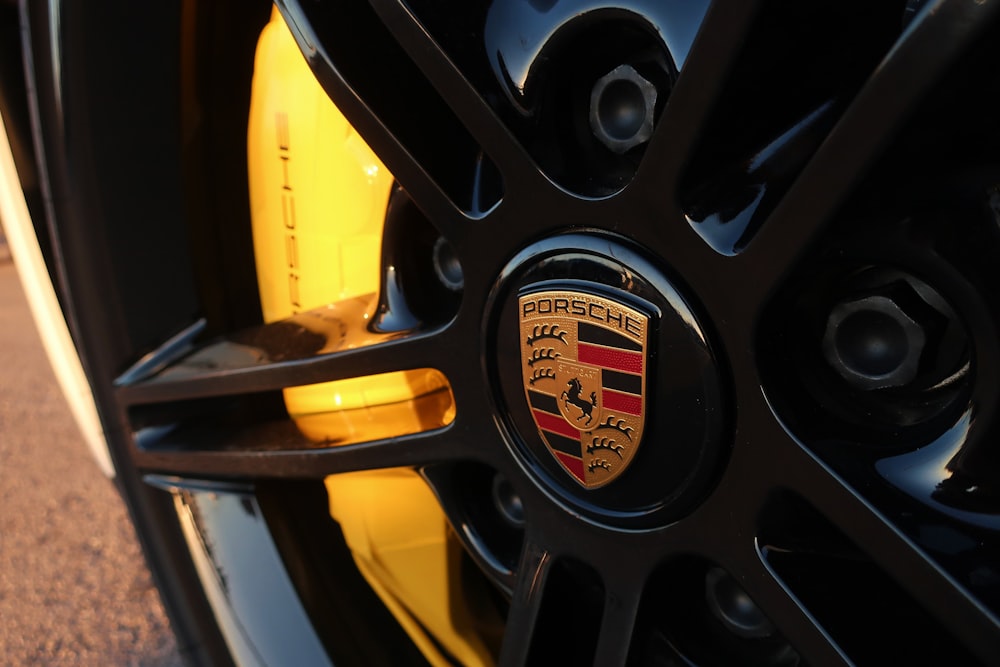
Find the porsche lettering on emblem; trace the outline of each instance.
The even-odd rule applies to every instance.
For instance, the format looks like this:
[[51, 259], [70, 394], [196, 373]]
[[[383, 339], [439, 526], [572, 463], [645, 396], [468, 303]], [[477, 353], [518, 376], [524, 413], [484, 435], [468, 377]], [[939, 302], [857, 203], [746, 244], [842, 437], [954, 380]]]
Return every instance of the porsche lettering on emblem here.
[[648, 317], [635, 309], [613, 300], [587, 293], [571, 291], [547, 291], [521, 295], [518, 303], [523, 384], [533, 419], [550, 453], [569, 474], [585, 488], [592, 489], [606, 485], [621, 475], [633, 460], [642, 438], [645, 416]]

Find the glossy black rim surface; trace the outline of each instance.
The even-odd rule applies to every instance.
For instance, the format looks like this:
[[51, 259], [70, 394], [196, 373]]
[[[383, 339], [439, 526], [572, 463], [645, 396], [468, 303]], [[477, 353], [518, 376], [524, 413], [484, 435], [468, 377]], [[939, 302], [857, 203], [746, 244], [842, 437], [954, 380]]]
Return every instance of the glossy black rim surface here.
[[[334, 659], [351, 660], [323, 592], [341, 585], [302, 544], [303, 527], [290, 520], [328, 474], [402, 466], [421, 470], [507, 616], [497, 659], [506, 666], [556, 660], [578, 664], [835, 664], [884, 662], [991, 662], [1000, 652], [1000, 460], [997, 455], [1000, 210], [998, 28], [995, 2], [848, 3], [791, 10], [772, 2], [484, 2], [445, 11], [426, 1], [277, 2], [321, 85], [390, 169], [401, 187], [385, 227], [382, 288], [371, 324], [353, 325], [351, 347], [331, 348], [332, 333], [297, 321], [257, 325], [240, 127], [225, 129], [245, 108], [254, 40], [268, 8], [247, 12], [226, 32], [228, 6], [84, 13], [66, 6], [58, 36], [46, 11], [28, 11], [51, 217], [64, 298], [108, 427], [125, 491], [159, 576], [178, 572], [173, 615], [204, 606], [183, 552], [163, 488], [191, 491], [193, 482], [237, 480], [256, 499], [314, 625]], [[715, 430], [699, 445], [712, 450], [684, 502], [648, 521], [609, 519], [621, 504], [614, 484], [578, 503], [519, 453], [531, 437], [498, 369], [511, 355], [503, 309], [542, 259], [584, 253], [649, 279], [655, 273], [696, 315], [719, 389], [703, 419]], [[282, 410], [281, 388], [420, 367], [437, 369], [448, 379], [457, 405], [453, 424], [414, 435], [338, 447], [308, 442]], [[656, 91], [614, 99], [653, 120], [651, 134], [626, 148], [602, 138], [595, 94], [633, 85], [636, 76]], [[584, 262], [567, 261], [539, 278], [577, 281], [604, 289], [633, 290]], [[523, 509], [523, 525], [499, 515], [489, 493], [499, 476]], [[686, 391], [664, 373], [652, 400]], [[131, 26], [115, 44], [96, 46], [108, 25]], [[624, 64], [631, 69], [620, 86], [594, 87]], [[449, 248], [450, 273], [435, 270], [434, 248]], [[669, 429], [663, 426], [644, 448], [671, 447]], [[371, 623], [393, 624], [371, 599]], [[232, 99], [212, 85], [231, 73]], [[668, 345], [654, 359], [661, 369], [672, 363]], [[628, 117], [605, 133], [633, 133]]]

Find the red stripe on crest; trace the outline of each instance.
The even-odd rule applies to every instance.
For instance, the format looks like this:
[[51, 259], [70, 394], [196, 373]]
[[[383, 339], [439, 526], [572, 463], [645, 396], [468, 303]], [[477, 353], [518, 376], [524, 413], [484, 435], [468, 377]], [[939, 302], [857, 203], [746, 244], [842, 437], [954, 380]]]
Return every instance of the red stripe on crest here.
[[563, 417], [554, 415], [540, 410], [533, 410], [534, 417], [537, 424], [541, 429], [562, 435], [568, 438], [580, 440], [580, 431], [572, 427]]
[[584, 469], [582, 460], [569, 456], [557, 451], [552, 452], [561, 463], [575, 476], [582, 482], [585, 482]]
[[602, 347], [578, 343], [578, 359], [581, 363], [585, 363], [626, 372], [640, 374], [643, 370], [643, 354], [612, 348]]
[[642, 401], [641, 396], [604, 389], [602, 392], [602, 403], [605, 410], [621, 412], [633, 415], [641, 415], [642, 409]]

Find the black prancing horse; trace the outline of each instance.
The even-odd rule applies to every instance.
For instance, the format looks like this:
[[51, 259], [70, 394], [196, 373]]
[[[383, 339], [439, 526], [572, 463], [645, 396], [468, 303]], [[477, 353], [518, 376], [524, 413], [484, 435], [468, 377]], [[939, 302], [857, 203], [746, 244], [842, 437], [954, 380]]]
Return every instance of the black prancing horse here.
[[566, 384], [569, 388], [561, 393], [561, 397], [567, 407], [571, 404], [581, 410], [581, 414], [577, 419], [578, 421], [586, 417], [585, 424], [589, 425], [593, 418], [592, 412], [597, 403], [596, 392], [591, 392], [590, 398], [590, 402], [580, 396], [583, 390], [582, 384], [578, 378], [573, 378]]

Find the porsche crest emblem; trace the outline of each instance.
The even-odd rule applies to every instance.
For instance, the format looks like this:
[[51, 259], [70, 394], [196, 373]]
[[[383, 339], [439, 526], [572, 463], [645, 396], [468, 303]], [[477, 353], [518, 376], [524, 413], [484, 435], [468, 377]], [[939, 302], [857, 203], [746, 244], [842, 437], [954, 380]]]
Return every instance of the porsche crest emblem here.
[[537, 292], [520, 296], [518, 304], [523, 385], [534, 422], [550, 453], [575, 480], [589, 490], [603, 486], [618, 478], [631, 464], [641, 442], [645, 419], [648, 316], [617, 301], [583, 292], [562, 290]]

